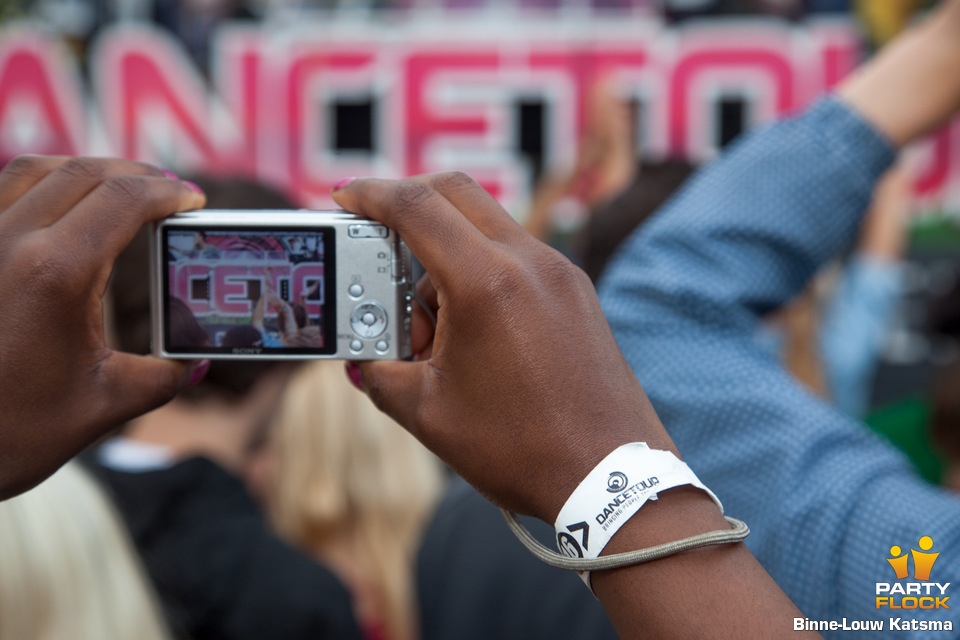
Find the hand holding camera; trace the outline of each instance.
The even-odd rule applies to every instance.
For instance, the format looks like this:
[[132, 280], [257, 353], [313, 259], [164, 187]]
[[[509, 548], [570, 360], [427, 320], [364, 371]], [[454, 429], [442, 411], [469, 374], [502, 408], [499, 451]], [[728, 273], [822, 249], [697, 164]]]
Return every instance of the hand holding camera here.
[[0, 342], [0, 500], [36, 484], [110, 428], [168, 401], [189, 382], [190, 364], [113, 352], [104, 343], [101, 301], [115, 258], [143, 224], [181, 210], [203, 207], [204, 196], [157, 168], [125, 160], [26, 156], [12, 160], [0, 174], [0, 321], [3, 325]]
[[652, 448], [673, 449], [642, 389], [620, 352], [608, 327], [588, 277], [558, 252], [535, 240], [515, 222], [485, 190], [463, 173], [446, 173], [400, 181], [356, 179], [333, 193], [335, 200], [348, 211], [365, 214], [397, 230], [428, 271], [417, 290], [438, 318], [435, 332], [426, 313], [418, 309], [413, 316], [413, 352], [420, 356], [417, 362], [367, 362], [360, 364], [364, 388], [375, 402], [499, 505], [552, 522], [566, 498], [593, 466], [619, 444], [646, 439]]

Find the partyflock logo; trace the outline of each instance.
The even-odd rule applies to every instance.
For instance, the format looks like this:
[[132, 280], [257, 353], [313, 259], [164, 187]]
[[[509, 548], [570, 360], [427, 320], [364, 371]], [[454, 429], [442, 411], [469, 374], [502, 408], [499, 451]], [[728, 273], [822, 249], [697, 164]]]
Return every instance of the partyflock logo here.
[[[912, 549], [908, 554], [897, 545], [890, 547], [890, 557], [887, 561], [895, 573], [897, 582], [876, 582], [876, 609], [951, 609], [948, 603], [949, 597], [944, 594], [950, 583], [942, 583], [931, 581], [931, 574], [940, 552], [931, 552], [934, 543], [930, 536], [922, 536], [918, 542], [920, 550]], [[910, 564], [914, 566], [910, 574]]]
[[[931, 581], [934, 566], [940, 554], [932, 551], [935, 542], [928, 536], [922, 536], [918, 542], [919, 550], [911, 549], [908, 554], [897, 545], [890, 547], [890, 556], [886, 560], [896, 578], [896, 582], [877, 582], [875, 594], [876, 609], [889, 611], [890, 618], [848, 619], [819, 620], [806, 618], [793, 618], [793, 630], [798, 631], [860, 631], [870, 633], [886, 630], [895, 631], [953, 631], [953, 621], [949, 619], [933, 619], [929, 610], [950, 610], [946, 591], [950, 584]], [[910, 616], [911, 611], [928, 610], [923, 616]]]

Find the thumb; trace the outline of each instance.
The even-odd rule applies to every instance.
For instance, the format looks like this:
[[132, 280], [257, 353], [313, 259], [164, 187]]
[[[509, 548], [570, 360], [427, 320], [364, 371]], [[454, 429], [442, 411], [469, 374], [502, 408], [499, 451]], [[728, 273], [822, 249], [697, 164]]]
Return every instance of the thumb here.
[[416, 418], [427, 362], [387, 361], [347, 362], [347, 373], [353, 383], [365, 392], [377, 408], [390, 416], [415, 436], [419, 437], [416, 431]]
[[106, 382], [106, 392], [112, 400], [106, 410], [109, 421], [119, 424], [163, 405], [188, 386], [195, 371], [199, 375], [206, 371], [199, 366], [206, 361], [200, 361], [196, 366], [188, 361], [169, 360], [114, 351], [104, 362], [101, 372]]

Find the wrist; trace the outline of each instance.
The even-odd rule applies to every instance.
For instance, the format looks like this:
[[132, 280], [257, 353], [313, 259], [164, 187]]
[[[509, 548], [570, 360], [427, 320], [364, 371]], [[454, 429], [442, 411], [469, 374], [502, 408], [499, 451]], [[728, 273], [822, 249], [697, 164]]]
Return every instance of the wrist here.
[[[602, 426], [580, 435], [566, 446], [553, 452], [549, 459], [551, 470], [542, 477], [549, 478], [542, 489], [543, 502], [531, 513], [553, 526], [563, 506], [574, 492], [601, 461], [621, 446], [633, 442], [645, 442], [650, 449], [669, 451], [682, 461], [678, 450], [666, 431], [639, 384], [635, 382], [620, 396], [605, 404], [605, 409], [589, 413], [583, 412], [582, 422]], [[610, 411], [608, 407], [617, 407], [616, 411]]]
[[720, 530], [730, 527], [721, 511], [707, 493], [691, 485], [683, 485], [666, 490], [660, 493], [658, 500], [646, 503], [642, 509], [623, 525], [611, 539], [600, 555], [604, 556], [629, 551], [634, 549], [650, 547], [712, 530]]
[[[673, 452], [650, 448], [646, 442], [631, 442], [617, 448], [601, 460], [587, 475], [568, 498], [555, 521], [556, 543], [564, 555], [589, 561], [603, 555], [608, 544], [623, 526], [638, 516], [638, 510], [650, 515], [653, 510], [644, 508], [659, 503], [660, 495], [674, 488], [690, 486], [709, 498], [715, 514], [722, 515], [722, 506], [717, 498]], [[650, 549], [666, 542], [673, 543], [692, 536], [677, 536], [677, 522], [692, 522], [694, 527], [703, 522], [702, 513], [695, 509], [673, 510], [673, 517], [654, 523], [653, 531], [665, 535], [667, 539], [651, 544], [644, 544], [640, 548], [651, 553], [638, 555], [639, 562], [660, 552]], [[619, 560], [601, 564], [606, 567], [616, 566]], [[711, 531], [702, 529], [691, 534], [697, 536]], [[677, 502], [684, 507], [698, 503]], [[588, 573], [581, 575], [589, 586]], [[724, 519], [724, 526], [716, 531], [730, 528]]]
[[[749, 534], [749, 528], [741, 521], [721, 516], [723, 509], [718, 499], [674, 453], [650, 448], [645, 442], [631, 442], [617, 448], [592, 469], [564, 504], [555, 523], [556, 541], [560, 554], [548, 550], [531, 537], [511, 512], [503, 511], [507, 523], [520, 540], [534, 555], [554, 566], [577, 571], [587, 586], [592, 589], [591, 572], [611, 570], [637, 564], [647, 563], [703, 547], [740, 542]], [[644, 513], [651, 520], [638, 524], [632, 520], [644, 505], [652, 505]], [[661, 505], [660, 495], [668, 492], [675, 500], [668, 511]], [[697, 493], [678, 491], [689, 486]], [[627, 525], [624, 534], [616, 536]], [[618, 542], [610, 546], [614, 536]]]
[[[729, 525], [716, 505], [707, 494], [691, 486], [682, 486], [665, 491], [657, 501], [647, 504], [616, 533], [601, 553], [601, 557], [665, 543], [710, 531], [727, 529]], [[625, 573], [632, 573], [634, 581], [648, 572], [670, 574], [670, 565], [689, 562], [684, 558], [692, 554], [709, 554], [720, 557], [729, 557], [732, 551], [731, 546], [746, 552], [746, 547], [742, 544], [705, 547], [687, 551], [650, 563], [614, 569], [596, 570], [591, 573], [591, 586], [596, 597], [603, 600], [613, 591], [621, 588]]]
[[575, 451], [568, 456], [557, 456], [557, 460], [565, 460], [564, 464], [553, 471], [556, 482], [547, 483], [543, 495], [545, 499], [539, 507], [530, 512], [551, 525], [555, 523], [561, 511], [566, 503], [591, 472], [609, 455], [620, 447], [629, 443], [641, 441], [646, 442], [650, 448], [671, 452], [679, 459], [680, 455], [670, 439], [653, 438], [645, 440], [635, 434], [625, 434], [615, 440], [607, 439], [590, 447], [575, 447]]
[[579, 447], [575, 446], [569, 456], [557, 456], [556, 460], [562, 460], [563, 464], [552, 472], [557, 481], [544, 483], [543, 497], [545, 502], [531, 513], [552, 526], [553, 526], [567, 501], [588, 475], [605, 457], [620, 446], [631, 441], [628, 437], [618, 441], [605, 441], [590, 447], [585, 446]]

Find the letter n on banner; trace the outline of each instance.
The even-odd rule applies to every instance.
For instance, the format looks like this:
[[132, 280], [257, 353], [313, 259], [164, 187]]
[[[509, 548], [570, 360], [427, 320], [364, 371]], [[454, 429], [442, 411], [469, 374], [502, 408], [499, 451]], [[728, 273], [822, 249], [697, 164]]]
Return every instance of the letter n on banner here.
[[[106, 31], [100, 40], [93, 61], [93, 72], [105, 128], [114, 150], [125, 157], [183, 169], [199, 169], [214, 173], [251, 173], [256, 165], [255, 122], [249, 114], [255, 114], [256, 91], [244, 90], [242, 83], [257, 82], [256, 61], [240, 60], [246, 66], [241, 73], [230, 74], [233, 114], [209, 91], [203, 78], [175, 40], [159, 30], [143, 26], [126, 26]], [[230, 67], [220, 62], [218, 71]]]

